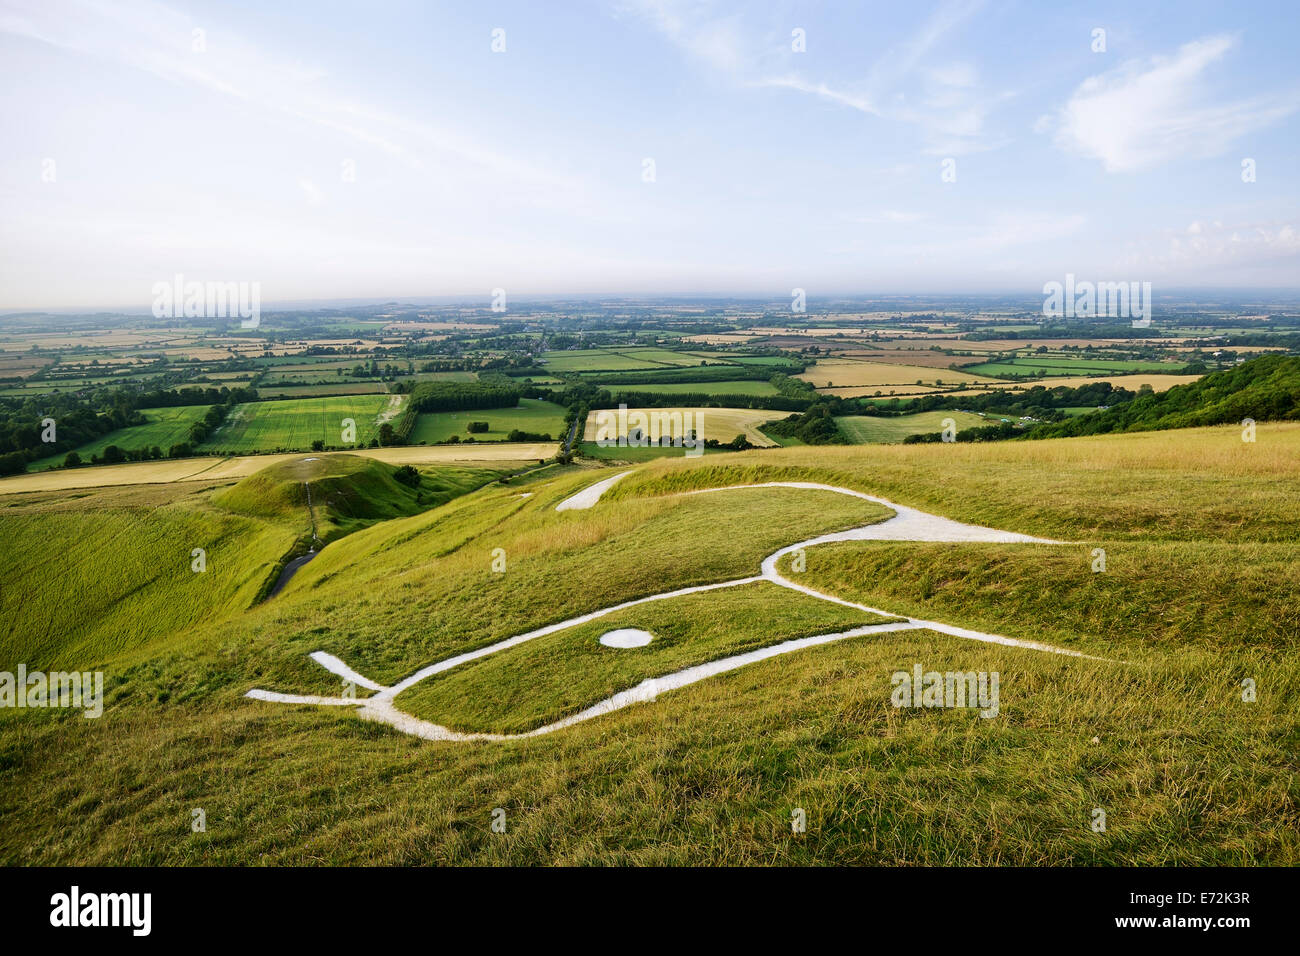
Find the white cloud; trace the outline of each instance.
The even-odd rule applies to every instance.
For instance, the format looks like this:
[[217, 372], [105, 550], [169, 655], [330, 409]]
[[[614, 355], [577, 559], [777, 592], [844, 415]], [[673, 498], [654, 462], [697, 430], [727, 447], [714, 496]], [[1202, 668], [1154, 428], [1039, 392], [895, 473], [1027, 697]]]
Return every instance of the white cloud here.
[[832, 88], [823, 83], [810, 82], [796, 75], [789, 75], [760, 79], [750, 84], [757, 87], [766, 87], [783, 88], [816, 95], [841, 105], [872, 115], [882, 115], [866, 96], [850, 93]]
[[1147, 61], [1131, 61], [1110, 72], [1087, 78], [1058, 113], [1055, 143], [1060, 148], [1100, 160], [1108, 171], [1119, 172], [1150, 168], [1182, 156], [1210, 156], [1222, 153], [1234, 139], [1277, 121], [1295, 110], [1295, 104], [1273, 95], [1229, 102], [1213, 102], [1212, 90], [1202, 74], [1237, 46], [1237, 37], [1219, 34], [1182, 45], [1174, 56], [1156, 56]]
[[1245, 222], [1226, 225], [1221, 221], [1197, 220], [1183, 230], [1169, 229], [1157, 236], [1131, 243], [1128, 262], [1133, 265], [1162, 272], [1171, 271], [1182, 277], [1203, 276], [1231, 268], [1237, 275], [1250, 275], [1252, 269], [1277, 275], [1277, 266], [1288, 265], [1292, 271], [1300, 264], [1300, 232], [1294, 223], [1285, 221]]
[[[451, 163], [461, 178], [500, 179], [581, 194], [586, 184], [565, 181], [553, 172], [489, 148], [464, 133], [388, 113], [349, 96], [333, 93], [324, 82], [325, 70], [278, 58], [230, 31], [153, 0], [121, 0], [110, 5], [97, 0], [6, 0], [8, 9], [0, 12], [0, 32], [36, 40], [60, 49], [153, 74], [169, 83], [200, 88], [339, 133], [404, 161], [413, 169], [445, 169]], [[191, 45], [195, 27], [204, 31], [204, 50], [198, 53]]]
[[299, 179], [299, 185], [304, 194], [304, 197], [309, 205], [320, 205], [323, 200], [323, 195], [320, 189], [312, 181], [305, 179]]
[[773, 50], [770, 38], [747, 26], [741, 14], [722, 14], [711, 0], [626, 0], [618, 9], [634, 12], [690, 56], [742, 87], [790, 90], [807, 94], [864, 114], [917, 127], [925, 141], [925, 153], [952, 156], [995, 148], [1003, 143], [984, 138], [984, 119], [1009, 94], [983, 92], [976, 69], [965, 61], [947, 58], [928, 66], [942, 40], [965, 24], [983, 6], [984, 0], [950, 0], [941, 4], [910, 34], [884, 52], [864, 77], [848, 80], [812, 79], [795, 67], [803, 65], [800, 58]]

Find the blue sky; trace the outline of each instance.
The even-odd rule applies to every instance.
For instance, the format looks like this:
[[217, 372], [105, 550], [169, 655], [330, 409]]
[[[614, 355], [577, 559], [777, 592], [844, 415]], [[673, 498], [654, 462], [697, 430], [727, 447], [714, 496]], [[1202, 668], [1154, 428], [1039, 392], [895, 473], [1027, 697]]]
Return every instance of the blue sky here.
[[[1155, 287], [1300, 287], [1299, 21], [1293, 4], [960, 2], [895, 4], [674, 2], [670, 0], [552, 3], [245, 3], [0, 0], [0, 203], [0, 308], [146, 306], [157, 280], [259, 281], [264, 302], [282, 300], [508, 294], [754, 293], [763, 295], [1005, 291], [1032, 294], [1069, 272], [1088, 279], [1152, 281]], [[1255, 182], [1242, 182], [1242, 160], [1255, 160]], [[1105, 29], [1105, 52], [1093, 51], [1095, 28]], [[495, 29], [504, 30], [504, 52], [492, 51]], [[794, 51], [793, 30], [803, 30], [807, 49]]]

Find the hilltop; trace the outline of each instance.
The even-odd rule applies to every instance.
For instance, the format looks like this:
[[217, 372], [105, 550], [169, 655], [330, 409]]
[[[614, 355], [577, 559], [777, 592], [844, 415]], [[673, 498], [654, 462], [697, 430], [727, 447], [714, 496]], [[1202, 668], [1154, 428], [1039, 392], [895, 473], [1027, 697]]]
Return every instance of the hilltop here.
[[1269, 355], [1253, 359], [1232, 368], [1212, 373], [1196, 381], [1173, 387], [1162, 393], [1142, 392], [1131, 402], [1058, 423], [1046, 424], [1034, 428], [1027, 437], [1036, 438], [1068, 437], [1116, 432], [1180, 428], [1242, 422], [1246, 417], [1259, 421], [1300, 419], [1300, 356]]

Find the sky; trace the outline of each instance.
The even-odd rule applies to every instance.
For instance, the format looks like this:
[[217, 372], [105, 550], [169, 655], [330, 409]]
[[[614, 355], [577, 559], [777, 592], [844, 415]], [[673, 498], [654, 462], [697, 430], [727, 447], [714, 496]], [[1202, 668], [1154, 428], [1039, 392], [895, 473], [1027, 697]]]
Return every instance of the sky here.
[[1300, 20], [1294, 2], [1057, 3], [978, 0], [876, 4], [632, 0], [520, 3], [0, 0], [0, 309], [147, 307], [158, 281], [259, 282], [262, 301], [468, 296], [589, 295], [829, 295], [1008, 292], [1032, 295], [1069, 273], [1094, 281], [1151, 281], [1155, 289], [1300, 287]]

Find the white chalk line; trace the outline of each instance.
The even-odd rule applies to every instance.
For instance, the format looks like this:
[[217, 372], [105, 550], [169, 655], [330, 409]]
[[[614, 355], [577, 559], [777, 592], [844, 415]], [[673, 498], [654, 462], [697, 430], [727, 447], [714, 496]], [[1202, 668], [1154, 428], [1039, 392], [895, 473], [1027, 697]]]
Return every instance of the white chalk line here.
[[556, 507], [555, 511], [578, 510], [585, 510], [594, 506], [611, 486], [632, 471], [624, 471], [601, 481], [597, 482], [560, 502]]
[[[1056, 541], [953, 521], [858, 491], [815, 482], [768, 482], [685, 491], [680, 496], [753, 488], [786, 488], [832, 492], [871, 501], [893, 510], [896, 514], [883, 521], [842, 532], [821, 535], [778, 550], [763, 560], [760, 575], [680, 589], [627, 601], [553, 624], [430, 664], [389, 688], [355, 672], [334, 655], [316, 651], [310, 657], [334, 673], [377, 692], [372, 697], [360, 700], [282, 694], [263, 690], [248, 691], [246, 697], [273, 702], [356, 706], [358, 715], [424, 739], [455, 742], [515, 740], [550, 733], [640, 702], [653, 701], [658, 695], [761, 660], [852, 637], [903, 630], [930, 630], [964, 639], [1091, 660], [1106, 660], [1070, 649], [913, 618], [865, 626], [846, 631], [790, 640], [650, 679], [558, 721], [518, 734], [462, 733], [398, 710], [392, 701], [399, 694], [435, 674], [633, 606], [688, 595], [766, 581], [819, 599], [879, 616], [904, 617], [830, 595], [790, 580], [779, 573], [776, 567], [781, 557], [823, 543], [869, 540], [939, 542], [1062, 543]], [[558, 504], [556, 511], [592, 508], [613, 484], [631, 472], [623, 472], [592, 485]]]
[[694, 666], [656, 678], [650, 678], [628, 690], [620, 692], [568, 717], [523, 733], [505, 734], [459, 732], [396, 710], [390, 700], [379, 701], [375, 697], [362, 702], [358, 714], [364, 719], [380, 721], [405, 732], [429, 740], [463, 742], [516, 740], [543, 735], [640, 703], [654, 702], [658, 695], [762, 660], [849, 638], [892, 631], [914, 629], [919, 626], [909, 621], [861, 626], [848, 631], [790, 640], [767, 647]]
[[350, 682], [374, 691], [382, 691], [388, 688], [380, 684], [360, 674], [349, 667], [338, 657], [322, 651], [316, 651], [308, 656], [326, 669]]

